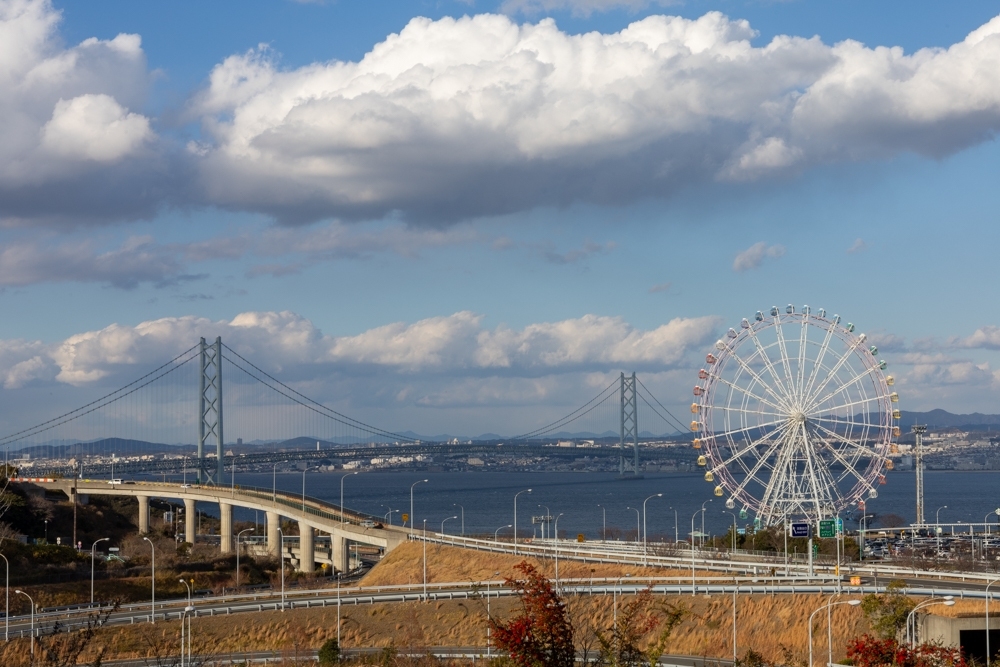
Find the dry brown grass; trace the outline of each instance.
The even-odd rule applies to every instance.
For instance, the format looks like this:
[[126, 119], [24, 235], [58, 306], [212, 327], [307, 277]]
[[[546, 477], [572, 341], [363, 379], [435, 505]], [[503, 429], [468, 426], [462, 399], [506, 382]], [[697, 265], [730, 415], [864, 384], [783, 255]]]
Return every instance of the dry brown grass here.
[[[541, 559], [476, 551], [443, 545], [427, 544], [428, 583], [443, 583], [461, 581], [481, 581], [501, 579], [514, 575], [514, 565], [526, 560], [536, 566], [542, 573], [551, 578], [555, 575], [554, 559]], [[423, 543], [411, 542], [402, 544], [387, 555], [360, 583], [364, 586], [381, 586], [419, 583], [423, 581]], [[690, 570], [671, 570], [659, 568], [586, 563], [561, 559], [559, 564], [560, 578], [589, 578], [592, 574], [596, 578], [616, 578], [628, 573], [636, 577], [690, 577]]]
[[[440, 646], [485, 646], [486, 626], [485, 600], [456, 600], [424, 603], [379, 604], [342, 607], [342, 643], [345, 648], [393, 646], [401, 650]], [[193, 621], [197, 653], [205, 652], [222, 657], [231, 652], [254, 650], [304, 651], [317, 648], [327, 639], [336, 636], [336, 607], [200, 618]], [[770, 658], [780, 658], [783, 646], [791, 649], [796, 658], [806, 659], [807, 616], [826, 601], [825, 596], [759, 596], [739, 596], [738, 619], [738, 649], [741, 654], [751, 647]], [[674, 634], [667, 651], [673, 653], [725, 658], [732, 655], [732, 596], [673, 596], [662, 599], [686, 607], [690, 613]], [[98, 643], [108, 646], [115, 659], [144, 657], [178, 651], [180, 626], [175, 622], [109, 628], [99, 632]], [[567, 601], [579, 639], [585, 635], [587, 627], [606, 628], [612, 623], [613, 603], [611, 596], [580, 596]], [[846, 641], [868, 629], [858, 610], [841, 606], [833, 608], [834, 659], [843, 658]], [[0, 664], [16, 667], [25, 663], [26, 639], [0, 647]], [[518, 603], [512, 598], [491, 601], [492, 614], [502, 617], [512, 613]], [[816, 621], [814, 650], [822, 656], [826, 651], [825, 617]]]
[[[440, 646], [485, 646], [486, 628], [485, 599], [347, 606], [342, 606], [341, 637], [344, 648], [394, 646], [400, 650]], [[318, 648], [327, 638], [336, 637], [338, 611], [333, 607], [198, 618], [194, 620], [195, 652], [220, 656], [250, 650], [278, 650], [292, 653]], [[779, 659], [785, 646], [801, 661], [807, 657], [807, 621], [809, 614], [828, 600], [824, 595], [740, 595], [738, 601], [738, 649], [741, 655], [750, 647], [771, 659]], [[732, 655], [732, 595], [696, 596], [685, 595], [657, 598], [686, 608], [690, 612], [674, 633], [667, 650], [672, 653], [724, 658]], [[477, 581], [514, 575], [513, 566], [523, 559], [519, 557], [489, 554], [428, 545], [428, 571], [430, 582]], [[177, 621], [151, 625], [121, 626], [100, 630], [96, 644], [109, 646], [109, 658], [137, 658], [176, 653], [181, 629]], [[365, 586], [422, 582], [422, 548], [418, 543], [398, 547], [364, 579]], [[610, 627], [614, 604], [611, 596], [578, 596], [567, 601], [579, 641], [592, 629]], [[845, 606], [833, 607], [834, 660], [842, 659], [847, 640], [869, 630], [859, 609]], [[560, 577], [589, 577], [592, 566], [596, 577], [617, 577], [629, 571], [638, 576], [682, 576], [688, 573], [560, 561]], [[0, 664], [12, 667], [26, 665], [27, 639], [0, 646]], [[825, 613], [816, 618], [814, 651], [825, 657], [826, 647]], [[491, 612], [502, 618], [512, 613], [518, 604], [514, 598], [492, 599]], [[550, 575], [554, 564], [549, 559], [536, 564]], [[961, 602], [948, 611], [965, 609]]]

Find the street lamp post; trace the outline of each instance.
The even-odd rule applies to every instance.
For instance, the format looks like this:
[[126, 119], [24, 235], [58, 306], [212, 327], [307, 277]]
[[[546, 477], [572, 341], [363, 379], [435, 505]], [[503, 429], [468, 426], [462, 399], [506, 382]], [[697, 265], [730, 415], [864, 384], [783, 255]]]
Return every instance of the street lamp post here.
[[274, 463], [272, 467], [272, 504], [276, 503], [276, 469], [277, 463]]
[[695, 539], [694, 520], [695, 518], [701, 510], [696, 510], [693, 514], [691, 520], [691, 531], [690, 535], [691, 539], [691, 568], [692, 590], [692, 596], [696, 595], [695, 572]]
[[410, 498], [411, 502], [411, 510], [409, 518], [410, 530], [411, 536], [414, 532], [413, 528], [415, 524], [414, 509], [414, 488], [417, 484], [422, 483], [426, 483], [430, 480], [426, 479], [422, 479], [424, 480], [419, 480], [411, 484]]
[[359, 471], [355, 471], [342, 476], [340, 480], [340, 504], [341, 524], [345, 523], [344, 500], [344, 481], [347, 476], [355, 475], [359, 473]]
[[938, 508], [936, 512], [935, 530], [937, 545], [935, 557], [940, 559], [940, 552], [941, 544], [940, 535], [941, 535], [939, 514], [940, 514], [941, 509], [945, 509], [949, 507], [945, 505]]
[[[915, 606], [907, 616], [907, 626], [906, 624], [908, 646], [912, 649], [916, 641], [916, 627], [914, 614], [918, 609], [929, 606], [940, 604], [947, 606], [953, 606], [955, 603], [953, 596], [948, 595], [943, 598], [926, 600]], [[911, 621], [913, 625], [911, 633]]]
[[[813, 667], [813, 641], [812, 624], [815, 614], [825, 609], [829, 612], [830, 607], [843, 604], [847, 604], [851, 606], [857, 606], [862, 602], [856, 599], [843, 601], [833, 602], [833, 598], [840, 594], [834, 594], [826, 604], [813, 611], [809, 618], [808, 625], [809, 663], [808, 661], [808, 667]], [[832, 645], [829, 647], [830, 655], [832, 656]], [[828, 632], [829, 630], [829, 615], [828, 617]], [[832, 657], [830, 657], [830, 661], [832, 665]]]
[[514, 553], [516, 556], [517, 552], [517, 498], [520, 494], [525, 493], [531, 493], [533, 489], [529, 489], [523, 490], [516, 493], [514, 497], [514, 520], [512, 525], [514, 536], [513, 534]]
[[109, 541], [110, 538], [101, 538], [94, 542], [92, 546], [92, 561], [91, 584], [91, 596], [90, 603], [92, 607], [94, 603], [94, 573], [95, 569], [94, 565], [95, 561], [95, 549], [97, 544], [104, 541]]
[[240, 539], [243, 533], [254, 531], [254, 528], [248, 528], [238, 532], [237, 537], [236, 549], [237, 553], [236, 570], [236, 588], [239, 589], [240, 563]]
[[544, 540], [546, 536], [547, 530], [547, 520], [551, 515], [551, 511], [549, 507], [544, 505], [539, 504], [538, 507], [545, 509], [545, 517], [544, 517], [541, 525], [542, 527], [542, 539]]
[[[491, 620], [490, 603], [490, 590], [491, 580], [487, 580], [487, 620]], [[491, 657], [491, 638], [490, 623], [487, 621], [487, 657]], [[493, 577], [499, 576], [499, 570], [493, 573]]]
[[389, 510], [384, 517], [387, 524], [391, 526], [392, 525], [391, 520], [391, 513], [397, 513], [401, 510], [394, 510], [385, 505], [381, 505]]
[[629, 510], [636, 511], [637, 515], [637, 528], [636, 543], [638, 544], [641, 538], [641, 534], [640, 521], [641, 521], [640, 512], [638, 508], [627, 507], [626, 509]]
[[9, 641], [9, 566], [9, 562], [7, 558], [4, 554], [0, 554], [0, 556], [4, 559], [6, 567], [5, 592], [5, 606], [4, 610], [5, 626], [5, 641]]
[[444, 525], [447, 520], [457, 519], [459, 517], [457, 515], [449, 517], [448, 517], [441, 521], [441, 534], [444, 535]]
[[499, 531], [504, 529], [507, 528], [511, 528], [513, 524], [507, 524], [509, 525], [502, 526], [498, 528], [495, 532], [495, 537], [494, 541], [498, 544], [498, 535]]
[[143, 537], [143, 540], [149, 542], [151, 549], [151, 615], [150, 620], [151, 624], [155, 624], [155, 548], [152, 541], [147, 537]]
[[677, 508], [669, 507], [668, 509], [673, 510], [675, 515], [675, 535], [674, 548], [676, 548], [676, 545], [679, 540], [678, 512]]
[[563, 514], [561, 512], [555, 519], [554, 525], [555, 533], [555, 582], [556, 594], [559, 595], [559, 549], [558, 526], [558, 520]]
[[461, 523], [461, 534], [464, 538], [464, 506], [460, 504], [456, 503], [452, 505], [460, 507]]
[[705, 519], [705, 513], [706, 509], [705, 505], [710, 502], [712, 502], [712, 498], [703, 502], [701, 510], [702, 515], [701, 522], [701, 547], [703, 548], [704, 545], [705, 529], [704, 523]]
[[618, 578], [613, 589], [613, 625], [615, 632], [615, 637], [618, 637], [619, 634], [617, 626], [617, 600], [618, 592], [622, 579], [631, 577], [631, 573], [627, 573]]
[[285, 584], [284, 561], [283, 545], [284, 543], [284, 535], [282, 529], [278, 526], [277, 531], [279, 534], [279, 567], [281, 571], [281, 611], [285, 611]]
[[647, 533], [646, 510], [646, 504], [649, 499], [656, 497], [662, 497], [663, 493], [657, 493], [646, 498], [643, 503], [643, 510], [642, 514], [643, 520], [643, 542], [644, 564], [647, 562]]
[[602, 509], [603, 518], [602, 521], [602, 541], [606, 543], [606, 508], [599, 504], [597, 506]]
[[423, 593], [424, 601], [428, 601], [427, 592], [427, 565], [426, 546], [427, 542], [426, 537], [426, 517], [423, 521]]
[[989, 631], [990, 631], [989, 619], [990, 601], [990, 587], [1000, 581], [1000, 579], [995, 579], [988, 583], [985, 590], [986, 598], [986, 612], [985, 616], [986, 628], [986, 667], [990, 667], [991, 658], [990, 649]]
[[30, 607], [30, 628], [31, 638], [30, 650], [33, 662], [35, 638], [34, 613], [35, 615], [35, 604], [30, 595], [18, 589], [14, 593], [22, 595], [29, 599]]
[[737, 519], [736, 514], [727, 510], [723, 510], [723, 513], [729, 513], [733, 518], [733, 531], [732, 546], [732, 550], [735, 554], [736, 548]]
[[193, 611], [191, 586], [183, 578], [178, 581], [184, 584], [187, 590], [188, 598], [188, 603], [183, 612], [181, 620], [181, 656], [180, 666], [183, 667], [184, 663], [185, 649], [185, 620], [187, 623], [187, 648], [188, 662], [189, 666], [192, 660], [190, 647], [191, 643], [191, 626], [189, 614]]

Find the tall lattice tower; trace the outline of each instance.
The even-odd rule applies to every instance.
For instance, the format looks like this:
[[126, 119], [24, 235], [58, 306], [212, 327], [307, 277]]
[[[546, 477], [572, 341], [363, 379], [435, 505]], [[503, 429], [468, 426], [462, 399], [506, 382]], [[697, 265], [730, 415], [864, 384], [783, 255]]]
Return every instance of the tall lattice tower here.
[[[222, 348], [221, 337], [217, 337], [214, 343], [209, 346], [204, 338], [200, 339], [199, 419], [199, 434], [197, 448], [199, 471], [199, 483], [223, 483], [224, 472], [222, 366]], [[216, 444], [216, 470], [211, 470], [207, 464], [204, 454], [204, 443], [213, 436]]]
[[[628, 473], [637, 476], [639, 471], [638, 434], [637, 391], [636, 375], [633, 371], [630, 377], [621, 372], [620, 403], [621, 407], [620, 416], [620, 461], [619, 472], [620, 476], [624, 476]], [[628, 443], [632, 444], [632, 454], [628, 455], [626, 449]]]
[[918, 525], [925, 525], [924, 498], [923, 455], [923, 435], [927, 429], [927, 425], [913, 425], [912, 430], [915, 435], [915, 459], [916, 481], [916, 518], [915, 523]]

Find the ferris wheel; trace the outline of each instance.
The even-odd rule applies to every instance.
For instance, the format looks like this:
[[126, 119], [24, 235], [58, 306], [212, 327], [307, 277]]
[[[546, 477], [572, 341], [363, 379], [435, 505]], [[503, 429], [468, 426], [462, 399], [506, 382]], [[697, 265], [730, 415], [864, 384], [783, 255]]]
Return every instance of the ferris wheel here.
[[864, 498], [876, 498], [878, 486], [885, 483], [884, 469], [893, 467], [888, 455], [897, 450], [893, 440], [900, 435], [898, 401], [893, 376], [884, 374], [887, 364], [851, 323], [842, 324], [840, 316], [789, 305], [783, 310], [772, 306], [768, 316], [758, 310], [753, 320], [743, 319], [738, 330], [732, 327], [708, 356], [695, 387], [691, 427], [700, 465], [705, 466], [704, 480], [716, 483], [715, 496], [728, 496], [725, 506], [754, 512], [764, 526], [799, 517], [814, 520], [833, 517], [852, 507], [864, 508]]

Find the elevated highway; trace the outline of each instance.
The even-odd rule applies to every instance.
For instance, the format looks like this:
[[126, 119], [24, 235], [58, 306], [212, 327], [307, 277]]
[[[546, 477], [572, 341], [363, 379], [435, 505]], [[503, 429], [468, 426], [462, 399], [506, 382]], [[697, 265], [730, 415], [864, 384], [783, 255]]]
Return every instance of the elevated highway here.
[[330, 551], [322, 560], [331, 563], [337, 572], [345, 572], [349, 569], [348, 556], [349, 543], [368, 545], [388, 552], [408, 539], [408, 531], [398, 526], [372, 527], [381, 525], [377, 518], [336, 506], [315, 498], [275, 490], [241, 486], [226, 487], [155, 482], [111, 484], [106, 481], [70, 479], [25, 482], [52, 491], [62, 491], [70, 498], [94, 495], [124, 496], [136, 498], [138, 503], [138, 522], [140, 534], [149, 531], [149, 498], [158, 498], [184, 501], [185, 538], [189, 541], [196, 533], [197, 502], [218, 503], [220, 518], [220, 549], [222, 553], [231, 553], [234, 549], [232, 512], [233, 506], [265, 512], [266, 518], [267, 549], [275, 557], [289, 558], [291, 550], [283, 548], [280, 527], [281, 516], [297, 522], [299, 529], [297, 549], [299, 569], [304, 572], [314, 572], [316, 560], [315, 535], [318, 530], [330, 536]]

